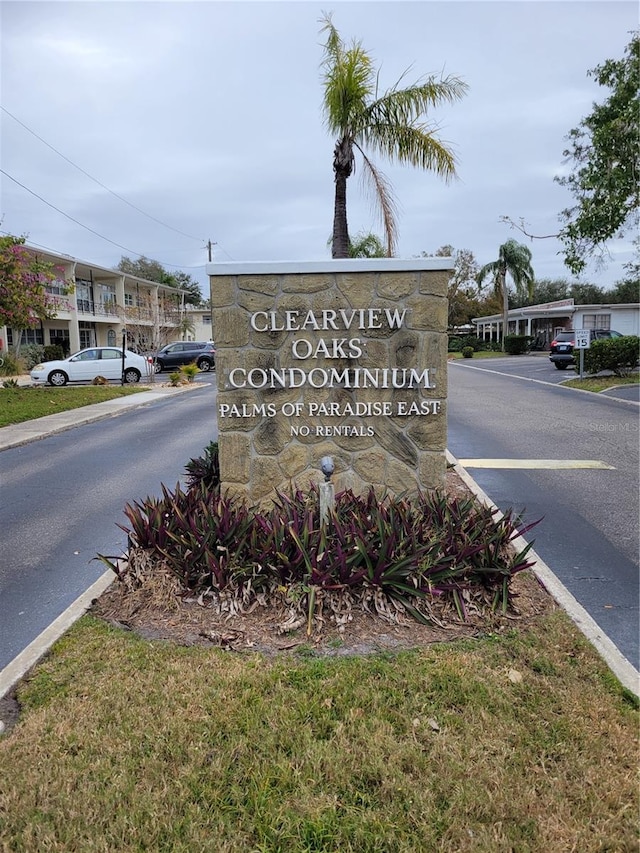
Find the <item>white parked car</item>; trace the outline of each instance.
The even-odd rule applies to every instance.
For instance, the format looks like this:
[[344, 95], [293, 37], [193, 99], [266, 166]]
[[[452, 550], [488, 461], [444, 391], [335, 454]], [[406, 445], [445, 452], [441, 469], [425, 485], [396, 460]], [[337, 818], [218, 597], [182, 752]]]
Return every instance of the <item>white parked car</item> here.
[[[98, 375], [108, 380], [122, 380], [122, 350], [115, 347], [94, 347], [79, 351], [65, 359], [41, 363], [32, 368], [29, 375], [35, 384], [50, 384], [56, 386], [63, 386], [70, 382], [92, 382]], [[124, 370], [124, 382], [129, 383], [136, 383], [142, 379], [148, 379], [153, 373], [153, 360], [125, 349]]]

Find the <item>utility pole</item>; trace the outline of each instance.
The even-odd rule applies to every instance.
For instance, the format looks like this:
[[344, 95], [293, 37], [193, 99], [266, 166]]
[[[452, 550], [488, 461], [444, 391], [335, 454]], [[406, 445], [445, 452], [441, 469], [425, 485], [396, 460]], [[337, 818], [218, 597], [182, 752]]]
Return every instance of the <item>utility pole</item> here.
[[213, 242], [209, 239], [207, 243], [208, 255], [208, 261], [212, 263], [212, 245], [216, 245], [211, 243]]

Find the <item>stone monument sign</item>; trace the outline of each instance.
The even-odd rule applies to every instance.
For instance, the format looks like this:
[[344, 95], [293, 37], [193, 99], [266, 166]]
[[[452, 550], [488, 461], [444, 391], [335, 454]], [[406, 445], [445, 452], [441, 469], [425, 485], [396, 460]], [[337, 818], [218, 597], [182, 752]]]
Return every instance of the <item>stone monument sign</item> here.
[[328, 456], [335, 461], [335, 488], [366, 492], [371, 485], [395, 494], [442, 487], [445, 475], [447, 371], [447, 287], [454, 261], [449, 258], [329, 260], [321, 262], [213, 263], [206, 267], [210, 278], [213, 332], [216, 348], [218, 438], [222, 489], [256, 504], [295, 484], [303, 489], [322, 480], [321, 460]]

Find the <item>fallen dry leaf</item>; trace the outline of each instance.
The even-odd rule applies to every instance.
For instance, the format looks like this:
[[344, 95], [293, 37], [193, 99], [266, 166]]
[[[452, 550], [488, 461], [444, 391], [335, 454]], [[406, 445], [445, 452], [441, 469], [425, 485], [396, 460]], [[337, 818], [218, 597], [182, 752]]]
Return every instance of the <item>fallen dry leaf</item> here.
[[521, 673], [514, 669], [510, 669], [508, 673], [508, 677], [511, 682], [515, 684], [519, 684], [523, 681], [523, 677]]

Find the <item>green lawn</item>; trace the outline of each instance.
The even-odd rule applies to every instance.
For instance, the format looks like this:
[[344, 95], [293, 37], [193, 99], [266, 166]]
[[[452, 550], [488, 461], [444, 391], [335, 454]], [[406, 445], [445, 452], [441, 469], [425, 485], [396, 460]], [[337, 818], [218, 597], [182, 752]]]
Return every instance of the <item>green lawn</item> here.
[[[472, 359], [501, 358], [505, 357], [509, 357], [505, 353], [501, 352], [491, 351], [479, 351], [474, 353]], [[448, 352], [448, 359], [462, 359], [463, 357], [461, 352]]]
[[365, 657], [263, 656], [147, 641], [88, 616], [75, 625], [18, 690], [22, 719], [0, 741], [0, 838], [5, 851], [142, 851], [244, 853], [250, 851], [388, 853], [442, 851], [453, 853], [555, 853], [638, 850], [638, 713], [634, 698], [615, 681], [589, 644], [561, 611], [528, 626], [479, 639], [431, 646], [421, 650]]
[[563, 386], [595, 392], [599, 392], [613, 387], [630, 384], [632, 385], [640, 383], [640, 375], [635, 373], [625, 377], [607, 376], [588, 376], [582, 379], [578, 377], [561, 382]]
[[148, 390], [146, 386], [90, 386], [57, 388], [45, 386], [34, 387], [0, 388], [0, 427], [24, 422], [33, 419]]

